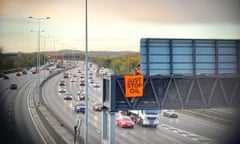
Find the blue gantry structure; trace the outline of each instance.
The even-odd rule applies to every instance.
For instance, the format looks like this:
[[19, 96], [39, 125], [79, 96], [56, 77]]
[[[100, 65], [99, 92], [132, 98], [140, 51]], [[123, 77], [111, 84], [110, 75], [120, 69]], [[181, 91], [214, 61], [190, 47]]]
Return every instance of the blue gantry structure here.
[[[103, 117], [107, 118], [109, 113], [110, 115], [109, 123], [114, 125], [115, 121], [114, 117], [115, 117], [114, 113], [121, 110], [125, 110], [172, 109], [184, 109], [207, 108], [222, 108], [226, 107], [239, 108], [240, 104], [240, 39], [182, 39], [148, 38], [142, 38], [140, 41], [140, 63], [143, 76], [144, 74], [143, 95], [144, 96], [135, 98], [127, 98], [125, 95], [124, 75], [117, 75], [105, 76], [103, 79], [103, 102], [107, 109], [103, 111]], [[103, 129], [107, 129], [107, 119], [103, 119]], [[110, 139], [109, 143], [114, 143], [114, 136], [110, 135]], [[103, 132], [102, 139], [107, 139], [107, 134]], [[110, 134], [115, 131], [110, 126]]]
[[168, 39], [148, 38], [144, 38], [139, 42], [141, 43], [140, 52], [140, 60], [142, 72], [144, 76], [144, 93], [143, 97], [137, 98], [126, 98], [124, 91], [124, 82], [123, 75], [112, 75], [103, 79], [103, 101], [109, 109], [111, 111], [149, 109], [180, 109], [203, 108], [226, 107], [238, 107], [240, 103], [240, 40], [201, 39]]

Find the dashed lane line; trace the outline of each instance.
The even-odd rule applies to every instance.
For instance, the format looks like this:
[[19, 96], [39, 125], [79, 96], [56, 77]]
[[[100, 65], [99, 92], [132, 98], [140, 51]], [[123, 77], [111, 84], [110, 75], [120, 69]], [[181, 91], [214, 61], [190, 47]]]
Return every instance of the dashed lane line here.
[[179, 129], [176, 128], [165, 124], [161, 124], [160, 126], [164, 128], [180, 135], [184, 137], [186, 137], [194, 141], [201, 142], [199, 143], [206, 144], [215, 144], [216, 142], [212, 139], [202, 136], [189, 132]]

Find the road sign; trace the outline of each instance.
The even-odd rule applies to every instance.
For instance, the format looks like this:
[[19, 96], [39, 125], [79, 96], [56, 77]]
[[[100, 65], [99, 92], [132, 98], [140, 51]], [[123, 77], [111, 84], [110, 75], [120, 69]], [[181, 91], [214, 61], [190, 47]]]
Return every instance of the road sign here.
[[144, 76], [142, 75], [126, 75], [124, 76], [125, 90], [125, 97], [127, 98], [138, 97], [142, 97], [143, 95], [143, 88]]

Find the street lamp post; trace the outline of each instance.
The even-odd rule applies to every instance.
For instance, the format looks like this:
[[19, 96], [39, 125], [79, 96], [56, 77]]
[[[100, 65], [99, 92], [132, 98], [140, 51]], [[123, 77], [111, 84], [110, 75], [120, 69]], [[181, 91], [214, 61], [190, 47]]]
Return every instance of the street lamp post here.
[[[45, 36], [43, 37], [44, 41], [44, 50], [46, 50], [45, 47], [46, 46], [45, 43], [46, 38], [49, 38], [51, 36]], [[44, 54], [44, 64], [45, 66], [46, 60], [45, 59], [46, 59]], [[44, 80], [45, 78], [45, 69], [44, 71]]]
[[[51, 36], [45, 36], [43, 37], [44, 43], [44, 50], [47, 50], [45, 49], [46, 47], [45, 42], [46, 38], [49, 38]], [[45, 56], [44, 58], [44, 65], [45, 63]]]
[[50, 17], [40, 18], [29, 16], [28, 18], [35, 20], [38, 22], [38, 32], [37, 30], [38, 34], [38, 51], [37, 60], [37, 64], [38, 78], [38, 101], [39, 99], [38, 103], [40, 104], [39, 95], [40, 97], [40, 31], [41, 33], [40, 28], [40, 22], [41, 20], [45, 20], [50, 19]]
[[87, 0], [85, 0], [85, 23], [86, 21], [85, 26], [86, 26], [85, 31], [86, 29], [85, 34], [86, 34], [85, 37], [86, 38], [85, 41], [85, 74], [86, 78], [85, 83], [86, 86], [85, 87], [86, 96], [85, 101], [86, 111], [84, 117], [85, 115], [84, 126], [85, 126], [84, 129], [85, 129], [84, 136], [84, 144], [88, 144], [88, 8], [87, 10], [88, 5]]
[[[38, 70], [39, 58], [39, 53], [37, 53], [37, 58], [36, 69], [34, 70]], [[38, 32], [40, 31], [35, 31], [31, 30], [31, 32], [33, 32], [40, 33]], [[37, 38], [37, 46], [38, 44], [38, 34], [36, 40]], [[45, 32], [43, 30], [41, 31], [40, 32]]]

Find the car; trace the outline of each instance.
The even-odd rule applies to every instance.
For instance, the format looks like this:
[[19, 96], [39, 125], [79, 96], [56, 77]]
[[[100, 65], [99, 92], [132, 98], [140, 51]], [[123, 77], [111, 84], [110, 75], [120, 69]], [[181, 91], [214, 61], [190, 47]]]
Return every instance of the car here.
[[85, 86], [85, 81], [83, 80], [80, 81], [80, 86]]
[[68, 78], [69, 76], [69, 75], [66, 71], [64, 74], [64, 78]]
[[4, 73], [0, 73], [0, 78], [3, 78], [4, 77]]
[[92, 76], [93, 76], [93, 72], [90, 72], [89, 75]]
[[103, 108], [103, 104], [98, 102], [95, 102], [93, 106], [93, 110], [96, 111], [102, 111]]
[[91, 76], [87, 77], [90, 79], [93, 79], [93, 77]]
[[96, 88], [100, 88], [100, 84], [97, 82], [93, 84], [93, 87]]
[[129, 116], [123, 115], [119, 115], [116, 120], [117, 126], [119, 126], [123, 128], [134, 128], [135, 123], [133, 121]]
[[94, 82], [93, 78], [92, 80], [91, 78], [90, 83], [93, 84]]
[[5, 79], [9, 79], [9, 76], [5, 75], [2, 77]]
[[80, 75], [80, 78], [84, 78], [84, 74], [82, 72]]
[[59, 84], [59, 86], [65, 86], [65, 82], [64, 81], [60, 81]]
[[23, 75], [26, 75], [27, 74], [27, 70], [24, 69], [22, 72]]
[[5, 75], [4, 73], [0, 73], [0, 78], [7, 79], [9, 79], [9, 76]]
[[11, 89], [17, 89], [17, 84], [15, 83], [11, 83], [10, 88]]
[[85, 91], [82, 91], [79, 96], [79, 101], [84, 100], [86, 95]]
[[21, 76], [21, 74], [22, 73], [18, 72], [17, 71], [16, 76]]
[[68, 93], [65, 93], [63, 96], [64, 100], [72, 100], [73, 98], [72, 94]]
[[171, 118], [178, 118], [178, 116], [175, 112], [174, 110], [163, 110], [163, 116]]
[[77, 113], [82, 112], [80, 113], [85, 113], [85, 108], [86, 108], [84, 103], [80, 102], [76, 103], [75, 106], [74, 111]]
[[77, 74], [74, 74], [73, 77], [77, 77]]
[[62, 87], [60, 87], [58, 91], [60, 93], [65, 93], [66, 91], [66, 89]]
[[75, 82], [75, 79], [74, 78], [70, 78], [72, 79], [69, 81], [74, 82]]

